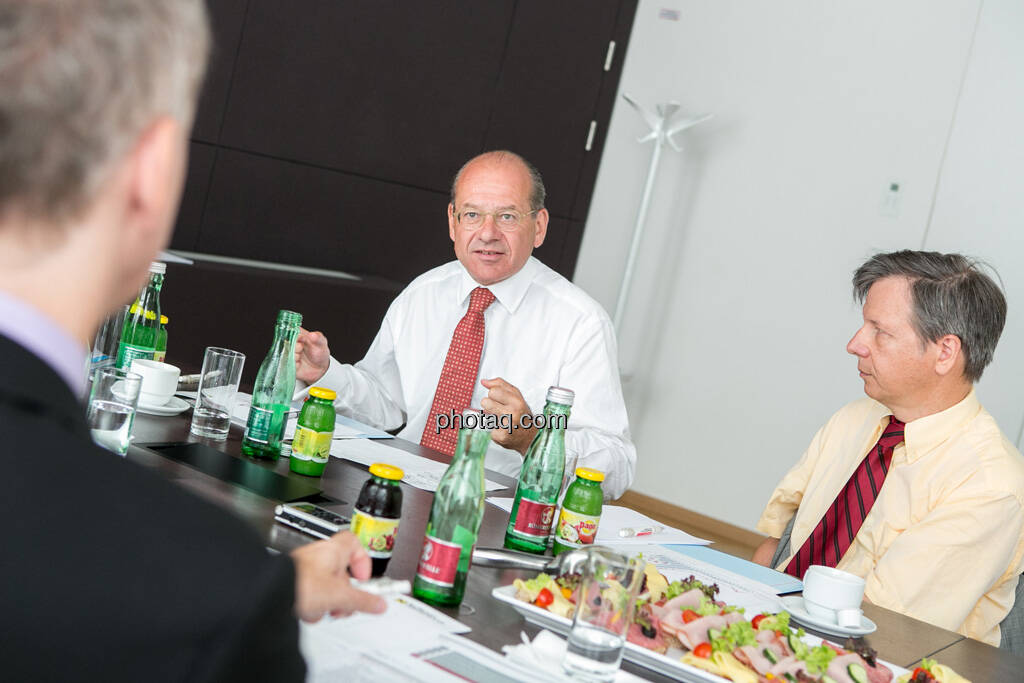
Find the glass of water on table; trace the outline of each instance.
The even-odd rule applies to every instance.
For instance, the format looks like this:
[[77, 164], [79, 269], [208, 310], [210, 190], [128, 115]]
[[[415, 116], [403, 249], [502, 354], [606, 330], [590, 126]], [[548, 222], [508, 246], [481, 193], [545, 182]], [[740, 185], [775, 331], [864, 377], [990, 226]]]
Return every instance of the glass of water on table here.
[[99, 445], [121, 455], [125, 455], [128, 448], [142, 382], [142, 377], [136, 373], [112, 367], [101, 367], [94, 372], [87, 412], [87, 420], [93, 440]]
[[635, 604], [643, 579], [645, 563], [639, 555], [632, 558], [601, 548], [589, 548], [590, 559], [583, 567], [578, 600], [563, 667], [572, 677], [587, 681], [606, 682], [614, 679], [619, 668], [629, 626], [632, 622]]
[[244, 365], [245, 355], [239, 352], [219, 347], [206, 347], [190, 430], [196, 436], [216, 440], [224, 440], [228, 435], [231, 417]]

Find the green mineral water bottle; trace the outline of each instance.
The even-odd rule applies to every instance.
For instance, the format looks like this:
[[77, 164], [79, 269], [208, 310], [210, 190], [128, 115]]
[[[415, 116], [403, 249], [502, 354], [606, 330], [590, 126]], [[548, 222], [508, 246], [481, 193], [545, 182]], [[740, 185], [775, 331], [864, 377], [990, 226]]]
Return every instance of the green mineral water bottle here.
[[575, 472], [576, 478], [567, 490], [554, 534], [553, 554], [557, 556], [562, 552], [594, 544], [597, 532], [603, 504], [603, 492], [601, 486], [605, 476], [603, 472], [589, 468], [579, 467]]
[[280, 456], [286, 415], [290, 409], [295, 382], [295, 346], [302, 315], [295, 312], [282, 310], [278, 313], [273, 344], [259, 369], [254, 387], [251, 406], [241, 448], [244, 455], [275, 460]]
[[574, 391], [558, 387], [549, 387], [544, 412], [544, 425], [537, 433], [525, 456], [505, 537], [504, 545], [508, 548], [541, 554], [546, 550], [564, 474], [565, 462], [565, 431], [574, 397]]
[[484, 473], [484, 458], [490, 439], [490, 431], [485, 428], [480, 411], [466, 410], [463, 414], [456, 449], [450, 465], [440, 480], [434, 499], [413, 587], [413, 596], [432, 605], [455, 606], [462, 602], [472, 554], [484, 513], [485, 478]]
[[336, 398], [336, 392], [322, 387], [312, 387], [309, 391], [309, 397], [303, 406], [297, 421], [290, 459], [290, 467], [291, 471], [308, 476], [321, 476], [329, 459], [336, 419], [336, 415], [333, 403]]
[[166, 271], [166, 264], [159, 262], [152, 262], [149, 269], [150, 275], [149, 280], [130, 309], [124, 321], [117, 355], [116, 366], [121, 369], [129, 369], [133, 360], [139, 358], [153, 360], [155, 352], [160, 321], [160, 303], [159, 298]]

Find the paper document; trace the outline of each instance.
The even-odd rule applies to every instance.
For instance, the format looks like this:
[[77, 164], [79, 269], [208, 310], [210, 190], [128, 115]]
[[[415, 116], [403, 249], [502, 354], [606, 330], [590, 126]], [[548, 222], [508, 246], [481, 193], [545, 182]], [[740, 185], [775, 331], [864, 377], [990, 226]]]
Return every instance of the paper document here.
[[640, 553], [671, 581], [685, 579], [692, 575], [706, 584], [716, 584], [720, 587], [717, 599], [746, 609], [747, 614], [754, 615], [763, 612], [778, 612], [784, 608], [774, 589], [767, 585], [675, 551], [658, 545], [614, 544], [606, 544], [611, 548], [625, 555], [633, 555]]
[[[331, 449], [331, 455], [367, 466], [377, 463], [385, 463], [401, 468], [404, 472], [403, 482], [419, 489], [430, 491], [436, 491], [442, 475], [447, 469], [447, 464], [425, 458], [388, 445], [384, 442], [364, 439], [335, 440]], [[485, 491], [502, 489], [506, 487], [489, 480], [485, 480]]]
[[[700, 545], [710, 545], [711, 541], [695, 537], [681, 530], [663, 525], [636, 511], [621, 506], [603, 505], [595, 543], [603, 545], [649, 545], [653, 544]], [[665, 527], [660, 533], [634, 538], [621, 538], [618, 534], [620, 529], [628, 527], [637, 529], [656, 525]], [[490, 497], [486, 501], [509, 513], [513, 509], [514, 498]]]
[[802, 590], [802, 581], [790, 575], [711, 548], [695, 546], [670, 546], [671, 549], [700, 561], [719, 567], [759, 582], [771, 587], [778, 594], [798, 592]]
[[[352, 438], [389, 439], [393, 437], [387, 433], [342, 415], [336, 415], [334, 434], [334, 440]], [[251, 395], [244, 392], [238, 392], [232, 414], [232, 422], [242, 427], [246, 426], [251, 400]], [[296, 429], [298, 413], [301, 409], [302, 401], [293, 401], [292, 408], [287, 421], [285, 431], [285, 441], [292, 440]]]

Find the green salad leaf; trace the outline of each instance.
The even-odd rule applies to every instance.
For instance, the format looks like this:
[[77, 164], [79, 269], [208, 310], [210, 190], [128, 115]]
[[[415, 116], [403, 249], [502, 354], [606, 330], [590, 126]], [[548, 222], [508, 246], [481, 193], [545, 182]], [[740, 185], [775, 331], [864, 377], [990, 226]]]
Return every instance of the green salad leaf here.
[[735, 623], [731, 624], [722, 631], [719, 637], [712, 639], [711, 643], [713, 651], [731, 653], [736, 649], [743, 646], [756, 644], [756, 633], [749, 621], [743, 620]]

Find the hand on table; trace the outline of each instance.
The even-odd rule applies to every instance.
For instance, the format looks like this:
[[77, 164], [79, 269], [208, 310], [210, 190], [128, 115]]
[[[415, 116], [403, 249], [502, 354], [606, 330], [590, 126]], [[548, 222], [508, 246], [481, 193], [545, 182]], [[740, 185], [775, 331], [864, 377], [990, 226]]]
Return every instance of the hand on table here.
[[336, 534], [328, 540], [314, 542], [294, 550], [291, 554], [296, 570], [296, 594], [295, 611], [297, 616], [307, 622], [316, 622], [326, 613], [336, 616], [347, 616], [356, 611], [374, 613], [384, 612], [387, 604], [382, 597], [361, 591], [351, 586], [350, 577], [362, 580], [369, 578], [371, 573], [371, 559], [356, 537], [350, 532], [344, 531]]
[[312, 385], [326, 373], [330, 363], [330, 352], [326, 337], [319, 331], [310, 332], [300, 327], [300, 332], [296, 341], [295, 357], [296, 365], [296, 378], [307, 384]]
[[492, 440], [502, 446], [525, 454], [537, 431], [536, 426], [520, 427], [522, 415], [531, 414], [530, 409], [518, 388], [499, 377], [499, 378], [481, 380], [482, 385], [489, 389], [488, 396], [482, 399], [481, 406], [485, 413], [493, 414], [497, 416], [510, 415], [512, 422], [511, 433], [502, 427], [491, 431]]

